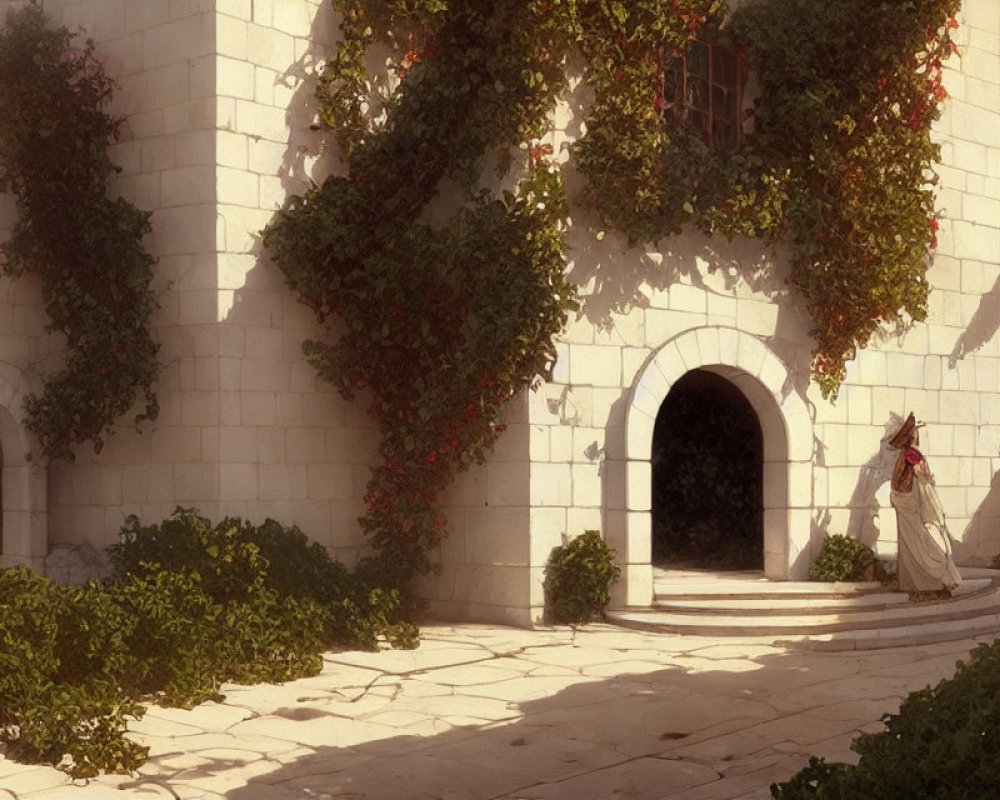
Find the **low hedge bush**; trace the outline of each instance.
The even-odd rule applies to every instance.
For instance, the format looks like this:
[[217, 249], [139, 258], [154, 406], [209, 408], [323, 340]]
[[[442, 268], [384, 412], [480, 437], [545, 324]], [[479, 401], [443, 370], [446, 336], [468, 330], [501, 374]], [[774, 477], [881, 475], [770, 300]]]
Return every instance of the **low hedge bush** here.
[[59, 586], [22, 568], [0, 569], [0, 739], [10, 757], [58, 766], [74, 777], [88, 778], [102, 771], [130, 772], [145, 762], [147, 750], [124, 736], [128, 720], [143, 715], [145, 702], [184, 707], [220, 697], [221, 683], [281, 682], [317, 673], [322, 665], [321, 653], [332, 646], [374, 648], [384, 639], [396, 647], [415, 647], [418, 641], [416, 627], [404, 616], [412, 609], [398, 590], [381, 588], [372, 565], [352, 573], [299, 531], [269, 520], [258, 526], [232, 517], [214, 525], [191, 509], [179, 509], [160, 525], [144, 526], [131, 517], [121, 530], [121, 541], [110, 549], [115, 570], [107, 583], [92, 582], [83, 586]]
[[832, 582], [843, 581], [864, 581], [871, 575], [874, 558], [872, 551], [858, 540], [839, 534], [826, 536], [822, 550], [810, 566], [809, 575], [812, 580]]
[[587, 530], [583, 534], [564, 544], [553, 549], [546, 567], [544, 586], [546, 621], [559, 624], [584, 624], [602, 613], [610, 601], [610, 586], [620, 578], [620, 567], [614, 563], [615, 551], [607, 546], [597, 530]]
[[1000, 670], [1000, 641], [981, 645], [971, 652], [968, 662], [959, 662], [954, 677], [910, 694], [902, 704], [898, 713], [884, 716], [885, 731], [858, 736], [850, 747], [861, 756], [858, 765], [827, 763], [821, 758], [810, 758], [809, 765], [787, 782], [771, 785], [772, 796], [778, 800], [963, 800], [1000, 797]]

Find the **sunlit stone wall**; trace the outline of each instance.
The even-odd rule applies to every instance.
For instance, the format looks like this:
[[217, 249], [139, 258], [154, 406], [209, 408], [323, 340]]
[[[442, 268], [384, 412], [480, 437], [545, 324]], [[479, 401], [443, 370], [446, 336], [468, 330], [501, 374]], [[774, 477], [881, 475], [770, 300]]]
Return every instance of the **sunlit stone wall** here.
[[[577, 219], [570, 230], [569, 275], [581, 288], [584, 309], [563, 334], [552, 380], [511, 405], [507, 433], [486, 465], [461, 476], [447, 498], [452, 535], [440, 548], [441, 573], [419, 583], [433, 610], [453, 617], [530, 624], [541, 618], [544, 566], [552, 547], [588, 528], [600, 528], [626, 568], [615, 602], [641, 605], [650, 601], [650, 423], [673, 383], [689, 369], [708, 367], [739, 386], [757, 412], [765, 435], [765, 569], [774, 578], [802, 577], [824, 533], [851, 533], [891, 554], [895, 539], [884, 486], [892, 459], [879, 444], [894, 422], [911, 410], [928, 423], [921, 442], [937, 478], [961, 562], [986, 564], [1000, 549], [1000, 337], [1000, 20], [994, 0], [967, 0], [959, 17], [961, 57], [950, 62], [945, 83], [951, 95], [935, 133], [944, 157], [939, 171], [940, 243], [928, 276], [933, 287], [929, 320], [885, 337], [857, 356], [835, 406], [823, 400], [809, 381], [810, 325], [784, 284], [785, 256], [747, 241], [727, 242], [686, 235], [642, 251], [631, 249], [612, 231], [596, 232]], [[196, 507], [213, 518], [228, 513], [293, 522], [351, 564], [364, 549], [356, 520], [377, 442], [362, 399], [347, 404], [318, 380], [299, 352], [302, 339], [322, 334], [262, 251], [258, 234], [284, 200], [337, 168], [315, 130], [310, 76], [336, 36], [336, 18], [322, 0], [47, 0], [46, 9], [58, 22], [87, 30], [120, 88], [113, 111], [127, 120], [113, 155], [122, 169], [116, 189], [154, 216], [149, 248], [158, 258], [162, 308], [155, 324], [164, 359], [160, 418], [137, 429], [124, 419], [100, 456], [83, 449], [74, 465], [29, 462], [19, 403], [59, 358], [60, 340], [45, 333], [38, 286], [0, 278], [0, 445], [3, 449], [4, 560], [40, 564], [49, 545], [110, 544], [127, 513], [155, 522], [179, 505]], [[565, 107], [550, 140], [562, 157], [578, 122]], [[14, 215], [9, 199], [0, 198], [0, 236]]]

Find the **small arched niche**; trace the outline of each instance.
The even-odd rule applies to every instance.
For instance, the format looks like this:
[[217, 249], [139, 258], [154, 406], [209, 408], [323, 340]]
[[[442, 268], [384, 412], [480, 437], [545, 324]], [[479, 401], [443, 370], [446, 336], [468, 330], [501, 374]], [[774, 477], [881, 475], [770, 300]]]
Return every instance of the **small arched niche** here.
[[48, 547], [46, 475], [45, 467], [31, 457], [33, 443], [25, 427], [23, 405], [28, 388], [19, 371], [10, 365], [0, 364], [0, 566], [25, 565], [39, 572], [44, 571], [44, 562]]

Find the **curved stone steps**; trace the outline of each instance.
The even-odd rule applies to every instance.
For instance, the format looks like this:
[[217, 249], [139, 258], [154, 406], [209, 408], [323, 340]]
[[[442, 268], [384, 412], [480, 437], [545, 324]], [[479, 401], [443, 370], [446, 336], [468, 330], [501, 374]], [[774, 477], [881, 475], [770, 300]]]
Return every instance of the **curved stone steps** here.
[[[816, 593], [786, 593], [770, 597], [722, 596], [717, 594], [700, 597], [687, 596], [683, 597], [657, 596], [652, 608], [670, 613], [711, 616], [747, 616], [838, 615], [882, 612], [896, 610], [903, 616], [908, 616], [925, 604], [911, 603], [906, 593], [860, 587], [854, 591], [824, 594]], [[965, 580], [953, 598], [942, 603], [947, 604], [993, 594], [994, 582], [987, 578]]]
[[1000, 571], [963, 569], [965, 581], [951, 599], [918, 603], [910, 602], [906, 593], [884, 591], [878, 584], [832, 584], [769, 582], [751, 578], [702, 581], [658, 581], [653, 607], [617, 610], [608, 614], [609, 621], [626, 627], [697, 636], [726, 637], [765, 637], [791, 644], [827, 649], [863, 649], [952, 640], [1000, 630]]

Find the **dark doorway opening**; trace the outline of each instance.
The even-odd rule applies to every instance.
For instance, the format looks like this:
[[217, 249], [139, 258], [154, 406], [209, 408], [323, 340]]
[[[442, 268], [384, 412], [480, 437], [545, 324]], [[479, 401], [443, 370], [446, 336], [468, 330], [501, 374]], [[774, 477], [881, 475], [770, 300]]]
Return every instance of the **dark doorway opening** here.
[[659, 566], [702, 569], [762, 569], [763, 563], [763, 445], [760, 425], [754, 409], [735, 385], [711, 371], [699, 369], [687, 373], [674, 384], [659, 410], [654, 429], [652, 452], [652, 561]]

